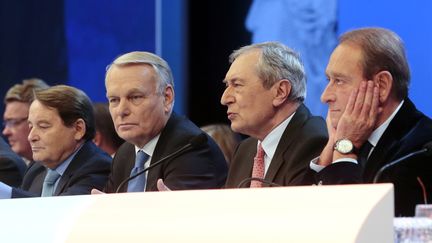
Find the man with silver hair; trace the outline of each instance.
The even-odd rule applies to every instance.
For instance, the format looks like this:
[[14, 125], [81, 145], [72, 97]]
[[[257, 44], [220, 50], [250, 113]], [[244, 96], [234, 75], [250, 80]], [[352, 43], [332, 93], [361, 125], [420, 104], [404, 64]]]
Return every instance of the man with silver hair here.
[[320, 117], [312, 116], [307, 107], [303, 104], [306, 94], [306, 79], [303, 65], [298, 54], [283, 44], [276, 42], [264, 42], [243, 47], [233, 52], [230, 57], [231, 65], [223, 82], [227, 85], [220, 102], [228, 108], [227, 113], [233, 131], [251, 136], [241, 143], [236, 151], [232, 160], [226, 184], [227, 188], [242, 186], [258, 187], [278, 184], [283, 186], [313, 184], [308, 177], [309, 164], [310, 160], [318, 155], [327, 141], [327, 133], [325, 121]]
[[126, 191], [130, 192], [139, 191], [157, 191], [157, 179], [162, 179], [172, 190], [219, 188], [224, 185], [227, 171], [227, 166], [222, 153], [213, 140], [207, 136], [207, 141], [151, 169], [128, 182], [125, 186], [120, 186], [126, 179], [142, 171], [156, 162], [180, 149], [203, 132], [189, 120], [173, 112], [174, 98], [174, 86], [172, 74], [169, 66], [163, 59], [151, 53], [145, 52], [131, 52], [118, 57], [107, 69], [105, 81], [110, 112], [117, 132], [126, 142], [118, 150], [113, 160], [111, 175], [104, 192]]

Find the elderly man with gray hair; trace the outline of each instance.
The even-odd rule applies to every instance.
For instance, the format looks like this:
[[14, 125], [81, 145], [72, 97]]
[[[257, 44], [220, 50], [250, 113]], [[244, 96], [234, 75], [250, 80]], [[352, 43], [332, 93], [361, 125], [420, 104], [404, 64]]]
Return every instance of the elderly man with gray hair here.
[[[109, 104], [109, 109], [117, 132], [126, 142], [118, 150], [113, 160], [112, 171], [105, 192], [126, 191], [130, 192], [157, 191], [157, 180], [162, 179], [172, 190], [220, 188], [224, 185], [227, 171], [227, 166], [222, 153], [214, 141], [206, 135], [199, 135], [204, 132], [185, 117], [177, 115], [173, 110], [175, 95], [173, 77], [169, 66], [161, 57], [148, 52], [131, 52], [118, 57], [107, 69], [105, 82]], [[184, 146], [189, 144], [199, 136], [205, 136], [206, 140], [196, 144], [190, 149], [154, 167], [143, 173], [145, 169], [173, 154]], [[136, 175], [137, 177], [125, 183], [128, 178]]]
[[226, 88], [221, 98], [221, 103], [227, 107], [227, 115], [233, 131], [251, 136], [241, 143], [236, 151], [232, 160], [226, 184], [228, 188], [241, 186], [256, 187], [274, 185], [287, 186], [312, 184], [313, 182], [309, 174], [309, 161], [318, 155], [328, 139], [325, 121], [320, 117], [312, 116], [307, 107], [303, 104], [306, 94], [306, 78], [303, 65], [298, 54], [283, 44], [276, 42], [264, 42], [243, 47], [233, 52], [230, 57], [231, 65], [225, 77], [224, 81]]

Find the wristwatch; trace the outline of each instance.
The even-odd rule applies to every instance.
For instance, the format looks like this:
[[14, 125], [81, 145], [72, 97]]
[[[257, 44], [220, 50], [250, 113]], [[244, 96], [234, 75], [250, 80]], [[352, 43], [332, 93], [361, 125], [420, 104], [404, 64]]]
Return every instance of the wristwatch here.
[[340, 139], [338, 140], [337, 140], [334, 146], [334, 150], [335, 150], [342, 154], [348, 154], [353, 153], [355, 149], [353, 143], [348, 139]]

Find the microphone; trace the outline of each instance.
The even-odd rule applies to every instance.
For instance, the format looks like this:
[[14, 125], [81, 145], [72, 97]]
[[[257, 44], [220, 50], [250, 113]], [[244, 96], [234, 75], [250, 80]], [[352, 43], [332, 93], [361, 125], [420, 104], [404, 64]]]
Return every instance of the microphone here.
[[406, 155], [387, 164], [382, 167], [377, 173], [374, 178], [373, 183], [377, 183], [381, 176], [381, 174], [389, 168], [394, 166], [412, 157], [420, 154], [424, 154], [427, 156], [428, 156], [432, 155], [432, 141], [430, 141], [423, 146], [423, 148], [417, 151], [415, 151]]
[[151, 165], [135, 174], [135, 175], [129, 177], [122, 181], [117, 188], [116, 193], [118, 193], [123, 186], [129, 181], [133, 179], [147, 171], [159, 165], [167, 160], [171, 159], [183, 153], [188, 150], [195, 148], [207, 142], [207, 137], [204, 133], [200, 133], [200, 134], [190, 139], [189, 143], [172, 153], [151, 164]]
[[247, 183], [253, 181], [258, 181], [262, 183], [267, 185], [280, 187], [281, 185], [271, 182], [261, 178], [253, 177], [249, 177], [251, 178], [246, 178], [239, 183], [237, 187], [237, 188], [241, 188]]

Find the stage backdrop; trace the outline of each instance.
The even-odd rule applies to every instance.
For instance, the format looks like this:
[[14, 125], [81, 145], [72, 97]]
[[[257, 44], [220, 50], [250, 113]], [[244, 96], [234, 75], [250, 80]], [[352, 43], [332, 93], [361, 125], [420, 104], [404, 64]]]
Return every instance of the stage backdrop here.
[[278, 40], [290, 46], [299, 51], [304, 61], [308, 77], [308, 95], [306, 103], [313, 113], [326, 116], [326, 107], [320, 103], [320, 95], [327, 82], [324, 73], [325, 67], [336, 40], [336, 36], [350, 29], [362, 27], [375, 26], [389, 28], [401, 36], [405, 43], [412, 75], [409, 95], [420, 110], [432, 117], [432, 108], [430, 94], [432, 90], [432, 74], [430, 70], [432, 66], [432, 32], [430, 28], [432, 21], [430, 11], [432, 7], [432, 2], [425, 0], [413, 2], [388, 0], [375, 1], [371, 4], [361, 0], [275, 0], [271, 1], [261, 0], [254, 0], [249, 11], [248, 17], [245, 21], [245, 25], [253, 34], [252, 42], [259, 42], [269, 40]]

